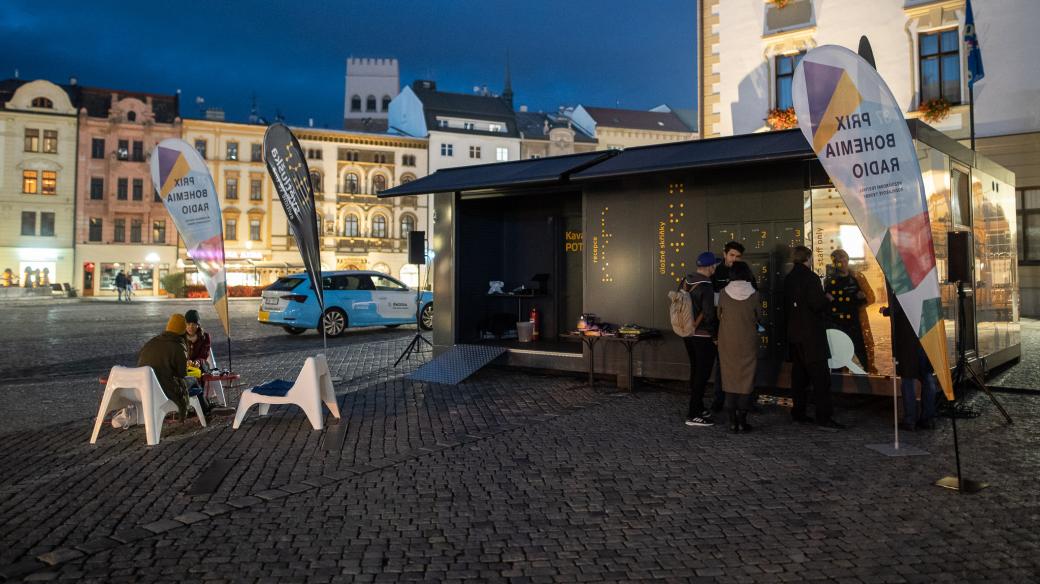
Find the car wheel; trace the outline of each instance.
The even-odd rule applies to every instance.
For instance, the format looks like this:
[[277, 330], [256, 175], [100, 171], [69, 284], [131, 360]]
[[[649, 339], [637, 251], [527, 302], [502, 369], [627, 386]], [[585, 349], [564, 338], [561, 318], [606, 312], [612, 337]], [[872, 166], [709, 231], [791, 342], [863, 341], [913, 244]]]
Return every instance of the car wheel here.
[[331, 308], [325, 312], [323, 319], [324, 331], [327, 336], [333, 338], [341, 336], [347, 328], [348, 324], [347, 316], [341, 309], [335, 308]]
[[425, 305], [422, 310], [420, 316], [420, 327], [424, 330], [428, 331], [433, 329], [433, 305], [432, 302]]
[[294, 335], [298, 335], [304, 333], [307, 329], [298, 327], [290, 326], [284, 326], [283, 329], [288, 333]]
[[400, 327], [398, 326], [402, 326], [399, 324], [388, 324], [390, 325], [385, 325], [386, 328], [394, 329]]

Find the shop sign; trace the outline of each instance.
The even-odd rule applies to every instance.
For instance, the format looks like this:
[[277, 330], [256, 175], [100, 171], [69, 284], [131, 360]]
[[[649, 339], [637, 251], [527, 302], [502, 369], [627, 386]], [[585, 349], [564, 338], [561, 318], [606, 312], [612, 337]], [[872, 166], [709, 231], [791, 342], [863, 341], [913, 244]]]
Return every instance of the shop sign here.
[[583, 232], [579, 231], [565, 231], [565, 252], [574, 253], [581, 253], [584, 249], [583, 236]]

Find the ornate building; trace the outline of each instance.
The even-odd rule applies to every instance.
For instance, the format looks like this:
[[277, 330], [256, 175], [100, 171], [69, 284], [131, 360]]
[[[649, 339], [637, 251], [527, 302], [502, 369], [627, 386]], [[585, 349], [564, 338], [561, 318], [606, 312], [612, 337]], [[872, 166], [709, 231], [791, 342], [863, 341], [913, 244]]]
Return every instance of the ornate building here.
[[74, 91], [79, 112], [79, 141], [76, 189], [77, 215], [75, 232], [77, 284], [84, 296], [115, 295], [115, 277], [121, 270], [129, 276], [137, 294], [149, 295], [161, 293], [161, 278], [176, 267], [178, 234], [151, 182], [149, 160], [153, 148], [164, 139], [181, 137], [181, 124], [178, 112], [178, 96], [148, 94], [77, 86]]
[[74, 200], [76, 176], [77, 118], [73, 101], [66, 89], [45, 80], [29, 81], [11, 79], [0, 82], [0, 134], [2, 138], [0, 162], [0, 271], [8, 270], [24, 285], [27, 279], [31, 282], [74, 283], [74, 250], [73, 246]]

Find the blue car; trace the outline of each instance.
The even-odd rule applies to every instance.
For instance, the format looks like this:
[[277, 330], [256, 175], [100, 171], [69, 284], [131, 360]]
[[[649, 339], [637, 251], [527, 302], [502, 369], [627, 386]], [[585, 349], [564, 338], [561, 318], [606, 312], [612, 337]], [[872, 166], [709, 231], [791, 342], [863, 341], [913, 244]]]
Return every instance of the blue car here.
[[[419, 308], [419, 326], [424, 330], [431, 330], [433, 323], [433, 294], [427, 291], [420, 293], [382, 272], [349, 270], [322, 273], [325, 308], [323, 324], [327, 337], [339, 337], [349, 327], [380, 326], [392, 327], [415, 323], [417, 300]], [[320, 311], [313, 287], [306, 273], [284, 276], [263, 290], [258, 315], [258, 322], [282, 327], [291, 334], [300, 334], [309, 329], [318, 329]]]

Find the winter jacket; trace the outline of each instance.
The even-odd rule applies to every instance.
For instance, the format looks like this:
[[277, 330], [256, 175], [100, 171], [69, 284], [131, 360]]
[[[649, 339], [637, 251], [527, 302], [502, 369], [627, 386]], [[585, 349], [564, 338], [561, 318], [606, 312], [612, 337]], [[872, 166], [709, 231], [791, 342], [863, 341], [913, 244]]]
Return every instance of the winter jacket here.
[[715, 295], [712, 281], [707, 277], [698, 273], [694, 273], [686, 277], [688, 281], [692, 282], [693, 286], [689, 288], [691, 300], [692, 313], [694, 320], [703, 314], [704, 316], [695, 331], [694, 336], [709, 337], [716, 338], [718, 330], [718, 320], [715, 302]]
[[186, 400], [187, 385], [184, 378], [187, 374], [187, 354], [184, 336], [169, 332], [165, 332], [149, 340], [142, 348], [138, 354], [137, 366], [148, 366], [153, 369], [164, 393], [170, 399], [178, 403]]
[[784, 295], [787, 337], [789, 344], [802, 344], [804, 359], [809, 363], [828, 359], [830, 355], [826, 332], [828, 320], [829, 302], [825, 296], [819, 276], [803, 264], [795, 264], [784, 280]]
[[185, 336], [185, 341], [188, 348], [188, 361], [197, 362], [200, 366], [204, 366], [208, 363], [211, 347], [211, 339], [209, 334], [200, 327], [197, 336], [197, 340], [193, 343]]

